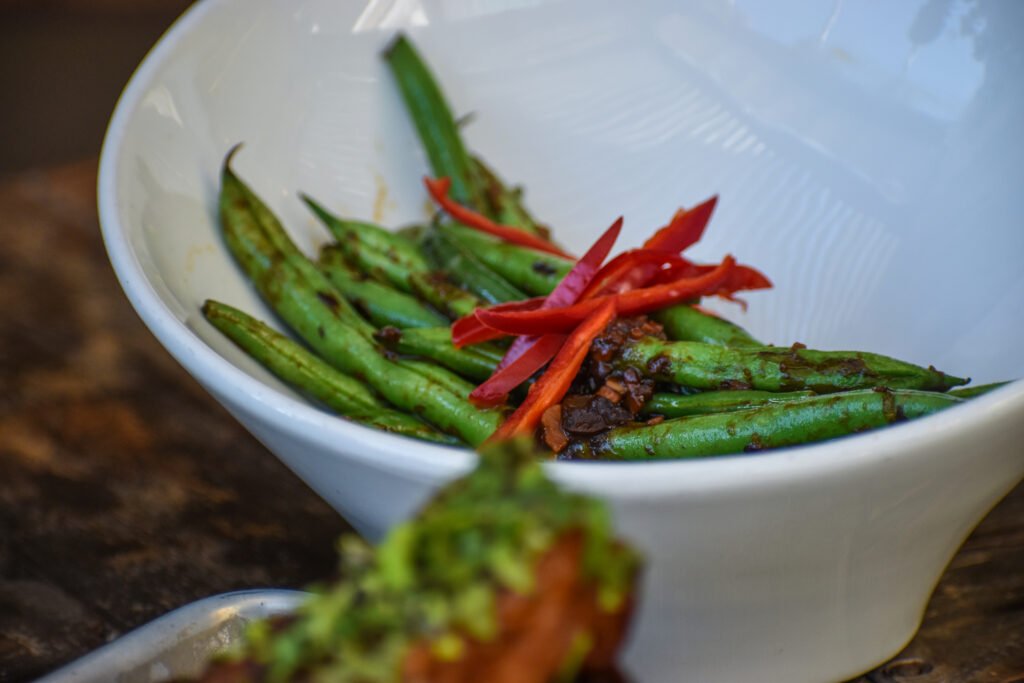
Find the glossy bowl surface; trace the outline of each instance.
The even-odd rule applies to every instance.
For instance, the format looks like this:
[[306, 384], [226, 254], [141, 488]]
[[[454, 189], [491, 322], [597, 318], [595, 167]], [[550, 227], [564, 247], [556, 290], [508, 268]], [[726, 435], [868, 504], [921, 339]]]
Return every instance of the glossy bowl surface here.
[[[777, 288], [750, 296], [750, 313], [719, 307], [766, 341], [878, 351], [986, 382], [1024, 375], [1024, 231], [1019, 197], [1024, 85], [1019, 76], [1021, 3], [761, 3], [748, 0], [686, 2], [371, 0], [204, 0], [187, 13], [155, 47], [126, 88], [110, 126], [101, 163], [99, 203], [105, 241], [115, 270], [137, 312], [174, 357], [259, 439], [362, 531], [374, 536], [414, 510], [436, 486], [470, 467], [471, 454], [375, 432], [328, 415], [304, 402], [225, 341], [198, 313], [202, 300], [213, 296], [273, 320], [233, 263], [218, 235], [215, 208], [218, 164], [231, 144], [246, 142], [236, 168], [283, 218], [299, 245], [310, 251], [328, 238], [295, 198], [305, 190], [338, 212], [395, 226], [424, 217], [424, 157], [378, 54], [397, 29], [408, 30], [432, 64], [457, 111], [477, 114], [466, 130], [469, 142], [507, 177], [527, 185], [529, 205], [577, 250], [621, 213], [627, 218], [621, 245], [633, 246], [677, 208], [719, 193], [719, 209], [695, 256], [712, 260], [729, 251], [767, 271]], [[628, 465], [559, 463], [550, 467], [557, 479], [610, 500], [620, 525], [651, 559], [628, 663], [644, 683], [758, 680], [819, 681], [850, 677], [895, 653], [916, 629], [931, 589], [957, 547], [985, 512], [1024, 475], [1024, 383], [1020, 382], [931, 418], [839, 441], [770, 453], [686, 462]]]

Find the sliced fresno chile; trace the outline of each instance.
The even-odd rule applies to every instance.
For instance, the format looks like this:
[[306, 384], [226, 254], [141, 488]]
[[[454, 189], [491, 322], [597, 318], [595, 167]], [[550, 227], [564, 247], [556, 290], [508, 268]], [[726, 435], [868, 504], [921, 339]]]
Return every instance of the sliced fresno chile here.
[[619, 254], [600, 269], [579, 299], [583, 300], [609, 294], [620, 293], [647, 285], [661, 272], [668, 267], [677, 267], [684, 259], [671, 253], [648, 249], [634, 249]]
[[[748, 291], [772, 288], [772, 283], [763, 273], [752, 267], [742, 264], [737, 264], [717, 291], [708, 294], [718, 296], [737, 303], [746, 309], [746, 302], [734, 296], [736, 291]], [[683, 263], [678, 266], [659, 271], [656, 277], [652, 280], [653, 284], [661, 284], [682, 278], [695, 277], [711, 272], [716, 266], [711, 265], [695, 264], [682, 259]]]
[[651, 280], [652, 284], [661, 284], [682, 278], [695, 277], [705, 274], [715, 267], [714, 265], [698, 264], [683, 258], [679, 257], [677, 262], [671, 264], [658, 272]]
[[[677, 255], [700, 240], [717, 203], [717, 195], [688, 210], [678, 209], [669, 224], [660, 229], [644, 243], [643, 248], [626, 252], [618, 256], [602, 268], [581, 298], [585, 299], [608, 294], [619, 293], [646, 286], [657, 276], [666, 265], [672, 265], [679, 259]], [[662, 278], [660, 282], [668, 281]]]
[[452, 327], [452, 339], [454, 347], [461, 348], [470, 345], [478, 344], [497, 339], [507, 335], [483, 323], [477, 316], [479, 310], [456, 321]]
[[[544, 309], [556, 308], [573, 304], [577, 301], [581, 293], [589, 284], [612, 248], [621, 231], [623, 219], [619, 217], [595, 242], [545, 299], [539, 308]], [[537, 341], [538, 337], [518, 337], [514, 342], [498, 366], [499, 370], [516, 360]]]
[[554, 309], [540, 309], [529, 311], [505, 312], [482, 309], [475, 313], [483, 324], [505, 334], [522, 335], [533, 335], [569, 331], [578, 325], [606, 302], [611, 300], [615, 301], [619, 315], [630, 316], [645, 313], [696, 297], [717, 293], [721, 291], [735, 265], [734, 257], [728, 256], [714, 270], [698, 277], [680, 280], [670, 283], [632, 290], [621, 294], [603, 296], [579, 302], [570, 306]]
[[[485, 310], [486, 314], [536, 310], [540, 308], [535, 298], [527, 302], [516, 302], [524, 305], [515, 307], [505, 304], [482, 310], [457, 321], [453, 329], [453, 339], [458, 346], [494, 340], [506, 336], [506, 332], [497, 330], [484, 322], [478, 314]], [[744, 304], [734, 296], [735, 292], [762, 289], [773, 287], [771, 281], [759, 271], [749, 266], [736, 263], [718, 286], [692, 296], [718, 296]], [[646, 289], [656, 286], [664, 286], [706, 276], [717, 271], [722, 265], [711, 265], [695, 264], [679, 257], [669, 255], [664, 263], [670, 264], [667, 269], [660, 270]], [[580, 301], [593, 301], [600, 297], [590, 297], [585, 292]], [[649, 312], [655, 308], [646, 308], [643, 312]], [[679, 301], [663, 304], [670, 305]], [[614, 263], [615, 259], [607, 265]]]
[[604, 329], [616, 314], [616, 302], [614, 298], [607, 298], [598, 303], [567, 338], [545, 372], [531, 388], [525, 400], [489, 438], [488, 442], [500, 441], [523, 435], [533, 435], [545, 411], [564, 397], [572, 384], [589, 351], [592, 342]]
[[505, 241], [571, 259], [574, 257], [550, 242], [536, 235], [514, 227], [497, 224], [486, 217], [458, 203], [447, 195], [452, 181], [447, 177], [436, 179], [425, 177], [424, 182], [430, 195], [452, 218], [464, 225], [495, 236]]
[[[460, 318], [454, 322], [451, 329], [453, 344], [458, 348], [499, 338], [504, 335], [493, 330], [479, 321], [474, 312]], [[536, 310], [544, 303], [545, 299], [541, 296], [529, 299], [504, 303], [493, 306], [489, 310], [505, 312]]]
[[542, 308], [551, 308], [568, 305], [576, 302], [582, 293], [590, 284], [614, 245], [621, 231], [623, 218], [619, 217], [593, 244], [546, 298]]
[[721, 296], [729, 296], [738, 291], [746, 291], [772, 288], [773, 284], [763, 273], [752, 267], [742, 264], [738, 264], [729, 275], [717, 294]]
[[[509, 393], [532, 376], [556, 355], [565, 342], [567, 336], [560, 333], [531, 338], [536, 340], [526, 348], [513, 360], [499, 369], [486, 381], [469, 394], [470, 401], [479, 407], [491, 407], [503, 403], [507, 398]], [[517, 339], [528, 339], [521, 337]]]
[[[681, 252], [699, 240], [704, 231], [717, 202], [717, 195], [687, 211], [679, 210], [669, 224], [660, 230], [645, 243], [644, 248], [657, 249], [673, 252]], [[733, 295], [736, 291], [772, 288], [772, 282], [759, 271], [746, 265], [737, 265], [719, 290], [711, 294], [739, 303], [746, 311], [747, 303]], [[695, 277], [711, 271], [715, 266], [698, 265], [681, 258], [678, 262], [656, 272], [648, 282], [654, 284], [667, 283], [683, 277]]]
[[644, 248], [675, 253], [680, 253], [700, 240], [717, 203], [717, 194], [704, 202], [688, 210], [681, 209], [676, 212], [669, 224], [659, 230], [644, 243]]
[[[550, 335], [517, 337], [498, 366], [494, 374], [470, 394], [470, 398], [477, 406], [494, 406], [504, 401], [510, 391], [530, 377], [554, 357], [564, 340], [564, 335]], [[575, 303], [581, 293], [590, 282], [611, 250], [621, 230], [623, 220], [620, 216], [595, 242], [546, 298], [539, 308], [544, 309], [557, 308]]]
[[[542, 337], [534, 336], [519, 336], [515, 338], [504, 356], [497, 366], [496, 371], [500, 371], [519, 359], [522, 355], [532, 348]], [[557, 347], [548, 359], [548, 361], [557, 351]]]

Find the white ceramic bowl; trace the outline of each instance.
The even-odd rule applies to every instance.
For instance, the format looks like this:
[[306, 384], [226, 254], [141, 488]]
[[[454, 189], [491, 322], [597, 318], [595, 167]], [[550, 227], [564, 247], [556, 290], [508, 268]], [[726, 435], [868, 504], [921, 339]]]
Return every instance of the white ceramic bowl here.
[[[358, 528], [373, 537], [410, 512], [437, 486], [471, 466], [471, 454], [375, 432], [330, 416], [306, 404], [240, 353], [201, 318], [199, 304], [212, 296], [270, 318], [219, 239], [214, 207], [217, 168], [229, 145], [245, 140], [236, 168], [284, 219], [301, 247], [311, 250], [327, 238], [294, 197], [302, 189], [340, 212], [396, 225], [422, 216], [424, 157], [378, 54], [397, 28], [408, 29], [438, 73], [457, 111], [478, 113], [467, 137], [506, 177], [527, 183], [529, 203], [571, 248], [580, 248], [621, 212], [627, 216], [623, 244], [633, 245], [678, 207], [720, 192], [720, 208], [697, 255], [715, 260], [728, 251], [766, 270], [777, 289], [752, 295], [750, 313], [721, 309], [768, 341], [878, 351], [987, 381], [1024, 376], [1024, 233], [1019, 199], [1020, 121], [1024, 120], [1018, 4], [949, 5], [952, 16], [935, 15], [936, 3], [694, 2], [374, 0], [366, 4], [331, 0], [205, 0], [186, 14], [148, 56], [125, 91], [111, 123], [102, 159], [99, 197], [104, 236], [116, 272], [139, 315], [174, 356], [259, 439]], [[642, 683], [837, 680], [863, 671], [894, 653], [911, 637], [942, 569], [974, 525], [1024, 474], [1024, 383], [1018, 382], [968, 404], [919, 421], [834, 442], [757, 455], [660, 464], [554, 464], [557, 479], [611, 501], [623, 530], [647, 553], [651, 563], [628, 663]]]

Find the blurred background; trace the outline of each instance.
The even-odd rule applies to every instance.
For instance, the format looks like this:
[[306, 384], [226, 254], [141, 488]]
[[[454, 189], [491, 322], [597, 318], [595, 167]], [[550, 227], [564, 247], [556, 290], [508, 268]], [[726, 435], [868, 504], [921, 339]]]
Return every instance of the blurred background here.
[[191, 4], [191, 0], [0, 0], [0, 92], [4, 93], [0, 115], [0, 176], [26, 169], [95, 157], [99, 152], [105, 128], [118, 95], [145, 53], [167, 27]]

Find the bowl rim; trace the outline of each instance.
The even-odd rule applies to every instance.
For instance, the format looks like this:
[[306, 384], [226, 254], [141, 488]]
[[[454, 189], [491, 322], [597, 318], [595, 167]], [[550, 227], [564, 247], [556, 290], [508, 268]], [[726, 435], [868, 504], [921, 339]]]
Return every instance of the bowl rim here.
[[[172, 356], [215, 397], [226, 400], [232, 413], [237, 406], [256, 414], [273, 428], [301, 442], [312, 443], [339, 457], [356, 459], [378, 468], [420, 478], [438, 480], [456, 476], [470, 467], [474, 457], [470, 450], [415, 441], [345, 420], [271, 387], [246, 373], [214, 350], [177, 318], [147, 279], [121, 220], [118, 181], [123, 164], [126, 133], [144, 96], [158, 72], [171, 60], [179, 43], [211, 13], [240, 0], [207, 0], [190, 6], [155, 43], [136, 68], [118, 100], [105, 134], [99, 164], [97, 195], [101, 233], [109, 259], [122, 288], [139, 317]], [[923, 453], [965, 431], [983, 432], [1003, 420], [1024, 418], [1024, 380], [1019, 380], [949, 410], [898, 425], [820, 443], [778, 449], [753, 455], [742, 454], [670, 461], [627, 462], [549, 462], [546, 466], [559, 481], [623, 498], [761, 488], [768, 482], [793, 482], [862, 469], [912, 450]], [[351, 445], [344, 454], [331, 446], [339, 442]]]

